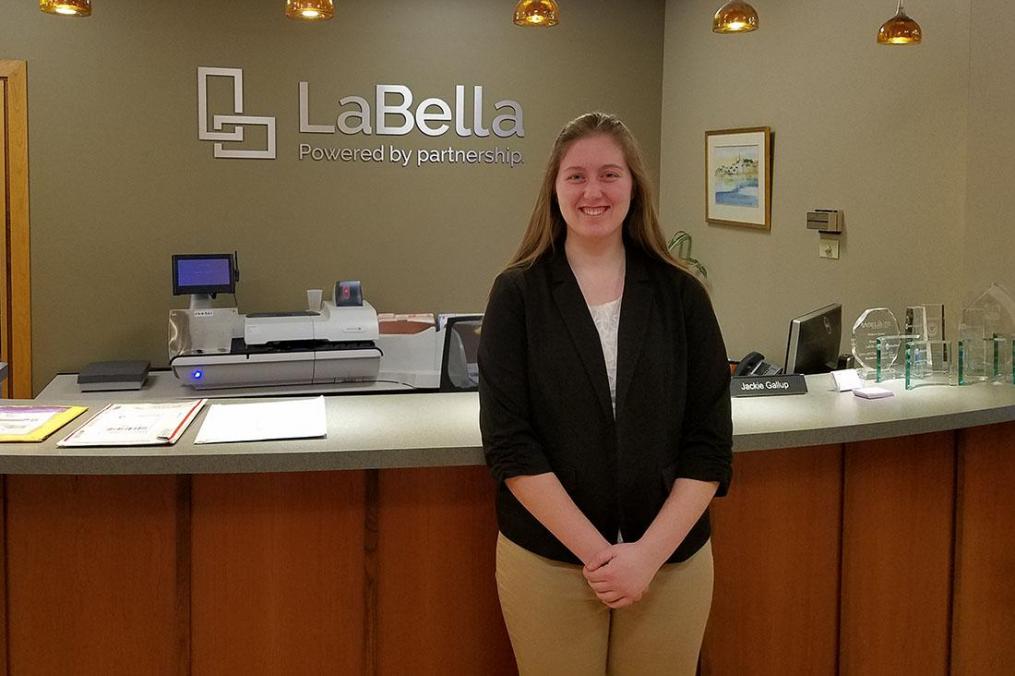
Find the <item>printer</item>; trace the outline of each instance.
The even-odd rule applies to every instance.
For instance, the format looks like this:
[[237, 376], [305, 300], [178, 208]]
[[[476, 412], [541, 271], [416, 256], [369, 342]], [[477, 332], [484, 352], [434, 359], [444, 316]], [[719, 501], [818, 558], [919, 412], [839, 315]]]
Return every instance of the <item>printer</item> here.
[[[435, 321], [432, 315], [384, 315], [380, 322], [377, 311], [364, 299], [359, 281], [336, 281], [332, 298], [323, 301], [319, 309], [241, 314], [236, 307], [212, 307], [211, 299], [218, 293], [234, 294], [238, 274], [232, 254], [200, 254], [173, 256], [173, 294], [190, 296], [189, 308], [169, 310], [169, 367], [183, 384], [198, 390], [286, 385], [362, 384], [373, 390], [448, 390], [475, 389], [475, 358], [481, 315], [442, 315]], [[442, 366], [453, 365], [449, 374]]]
[[378, 321], [377, 314], [373, 307], [365, 301], [360, 306], [337, 306], [331, 301], [324, 301], [320, 311], [279, 312], [273, 313], [253, 313], [245, 316], [243, 338], [246, 345], [251, 346], [308, 341], [315, 342], [321, 341], [331, 343], [374, 341], [378, 338]]

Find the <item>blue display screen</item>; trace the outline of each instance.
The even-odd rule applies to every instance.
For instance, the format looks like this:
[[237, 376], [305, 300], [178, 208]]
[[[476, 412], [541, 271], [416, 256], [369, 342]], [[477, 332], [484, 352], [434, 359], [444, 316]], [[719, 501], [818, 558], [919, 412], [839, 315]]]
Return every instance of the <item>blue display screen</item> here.
[[226, 258], [181, 258], [176, 261], [177, 269], [177, 283], [180, 288], [191, 287], [231, 286], [231, 259]]

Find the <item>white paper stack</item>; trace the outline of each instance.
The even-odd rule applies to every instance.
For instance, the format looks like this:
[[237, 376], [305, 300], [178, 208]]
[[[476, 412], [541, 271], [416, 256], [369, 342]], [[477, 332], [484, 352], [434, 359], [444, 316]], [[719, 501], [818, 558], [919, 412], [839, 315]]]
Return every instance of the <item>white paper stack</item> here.
[[327, 435], [327, 427], [324, 397], [308, 399], [230, 404], [212, 404], [195, 440], [196, 444], [284, 439], [323, 437]]

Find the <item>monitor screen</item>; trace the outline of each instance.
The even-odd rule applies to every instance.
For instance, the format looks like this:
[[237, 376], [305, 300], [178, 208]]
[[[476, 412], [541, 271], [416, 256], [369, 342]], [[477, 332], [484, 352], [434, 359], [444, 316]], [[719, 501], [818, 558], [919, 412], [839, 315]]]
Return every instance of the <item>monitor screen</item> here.
[[229, 293], [234, 293], [235, 289], [233, 258], [232, 254], [193, 254], [189, 255], [173, 255], [173, 295]]
[[836, 369], [840, 346], [842, 319], [842, 309], [840, 304], [831, 304], [791, 320], [790, 325], [784, 373], [812, 374], [829, 372]]
[[460, 315], [447, 318], [440, 388], [443, 391], [474, 391], [478, 389], [479, 376], [478, 367], [478, 349], [481, 331], [482, 315]]

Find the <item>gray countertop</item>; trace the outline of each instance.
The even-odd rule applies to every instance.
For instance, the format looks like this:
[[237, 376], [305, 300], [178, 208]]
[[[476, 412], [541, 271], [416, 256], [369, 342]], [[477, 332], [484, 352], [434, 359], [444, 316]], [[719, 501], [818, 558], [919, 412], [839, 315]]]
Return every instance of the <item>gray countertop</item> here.
[[[328, 429], [327, 438], [281, 441], [194, 445], [194, 439], [206, 413], [207, 406], [175, 445], [163, 447], [60, 448], [55, 445], [107, 403], [162, 399], [159, 380], [172, 374], [154, 374], [153, 385], [140, 392], [79, 393], [75, 386], [55, 381], [33, 402], [8, 402], [87, 405], [90, 410], [40, 443], [0, 443], [0, 474], [173, 474], [268, 472], [407, 467], [483, 465], [478, 419], [478, 396], [474, 393], [345, 394], [325, 397]], [[900, 380], [883, 384], [897, 396], [873, 401], [833, 391], [830, 375], [807, 376], [809, 394], [733, 400], [734, 450], [738, 452], [857, 441], [969, 427], [1015, 420], [1015, 386], [983, 384], [960, 387], [928, 386], [906, 392]], [[237, 402], [245, 399], [225, 398], [208, 402]], [[161, 386], [175, 387], [168, 379]]]

